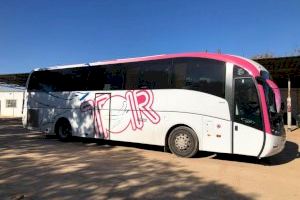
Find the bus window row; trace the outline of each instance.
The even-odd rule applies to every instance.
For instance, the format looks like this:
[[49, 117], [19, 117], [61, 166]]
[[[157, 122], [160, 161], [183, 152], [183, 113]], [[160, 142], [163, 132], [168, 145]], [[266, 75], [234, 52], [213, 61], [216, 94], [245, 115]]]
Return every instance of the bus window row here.
[[207, 93], [224, 98], [225, 96], [225, 82], [226, 66], [224, 62], [209, 59], [197, 58], [176, 58], [174, 59], [169, 59], [120, 64], [97, 66], [73, 68], [50, 70], [40, 71], [36, 71], [31, 75], [28, 87], [28, 91], [40, 91], [49, 92], [70, 91], [95, 90], [123, 90], [146, 89], [185, 89], [199, 91]]

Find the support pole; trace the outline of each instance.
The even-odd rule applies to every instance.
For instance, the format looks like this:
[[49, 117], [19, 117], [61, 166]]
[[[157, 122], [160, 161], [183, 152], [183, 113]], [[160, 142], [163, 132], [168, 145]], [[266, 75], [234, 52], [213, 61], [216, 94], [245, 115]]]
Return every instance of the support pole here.
[[291, 85], [290, 76], [288, 79], [288, 90], [287, 105], [287, 124], [288, 128], [287, 126], [288, 131], [291, 131], [291, 110], [292, 112], [291, 105]]

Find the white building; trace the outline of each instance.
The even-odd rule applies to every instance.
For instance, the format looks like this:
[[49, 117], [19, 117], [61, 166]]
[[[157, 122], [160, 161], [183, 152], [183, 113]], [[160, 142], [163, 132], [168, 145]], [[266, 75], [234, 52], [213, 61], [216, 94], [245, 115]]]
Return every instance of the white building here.
[[16, 87], [9, 85], [0, 85], [0, 117], [22, 117], [22, 108], [23, 104], [24, 94], [25, 89], [24, 88]]

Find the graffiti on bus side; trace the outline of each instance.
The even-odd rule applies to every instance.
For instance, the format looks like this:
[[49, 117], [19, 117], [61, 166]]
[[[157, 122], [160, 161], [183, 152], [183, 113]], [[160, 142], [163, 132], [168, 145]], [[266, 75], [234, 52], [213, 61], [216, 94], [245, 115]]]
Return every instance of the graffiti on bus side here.
[[[80, 107], [81, 112], [90, 112], [94, 119], [94, 124], [96, 132], [96, 138], [101, 136], [106, 139], [109, 138], [109, 133], [113, 133], [116, 134], [121, 133], [129, 127], [134, 131], [143, 129], [145, 121], [149, 120], [153, 124], [158, 124], [160, 121], [160, 117], [158, 113], [152, 108], [154, 100], [154, 96], [152, 90], [128, 90], [124, 96], [120, 95], [100, 94], [96, 94], [95, 99], [90, 99], [83, 102]], [[109, 123], [110, 123], [110, 127], [108, 127]], [[110, 122], [109, 121], [110, 116]]]

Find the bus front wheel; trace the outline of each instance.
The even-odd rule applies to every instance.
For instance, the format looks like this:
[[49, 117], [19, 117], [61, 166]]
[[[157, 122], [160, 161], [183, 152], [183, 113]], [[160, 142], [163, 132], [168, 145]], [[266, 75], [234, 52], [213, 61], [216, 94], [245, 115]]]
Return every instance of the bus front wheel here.
[[193, 157], [198, 151], [198, 138], [196, 134], [193, 130], [189, 128], [184, 126], [182, 126], [175, 128], [170, 134], [168, 140], [169, 147], [172, 153], [178, 156], [183, 157]]
[[60, 140], [66, 142], [64, 141], [69, 141], [72, 135], [72, 129], [70, 123], [66, 120], [61, 120], [59, 121], [58, 122], [56, 128], [56, 132], [59, 139]]

